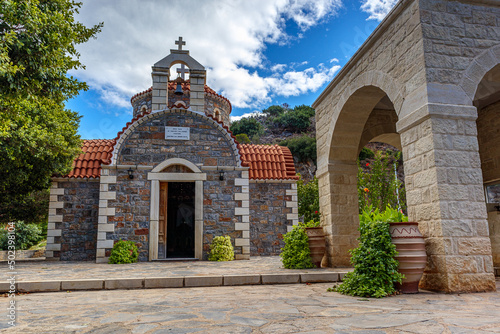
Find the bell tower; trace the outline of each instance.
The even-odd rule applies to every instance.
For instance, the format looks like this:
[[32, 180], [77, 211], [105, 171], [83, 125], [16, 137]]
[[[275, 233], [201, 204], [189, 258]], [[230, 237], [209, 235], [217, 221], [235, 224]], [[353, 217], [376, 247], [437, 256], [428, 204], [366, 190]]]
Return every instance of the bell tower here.
[[168, 108], [168, 98], [169, 91], [168, 86], [170, 79], [170, 68], [176, 64], [183, 64], [189, 68], [190, 86], [190, 108], [194, 111], [201, 112], [205, 112], [205, 94], [206, 72], [205, 67], [190, 56], [188, 50], [183, 50], [183, 46], [187, 43], [180, 37], [175, 43], [179, 47], [176, 49], [171, 49], [169, 55], [156, 63], [152, 66], [152, 112], [163, 110]]

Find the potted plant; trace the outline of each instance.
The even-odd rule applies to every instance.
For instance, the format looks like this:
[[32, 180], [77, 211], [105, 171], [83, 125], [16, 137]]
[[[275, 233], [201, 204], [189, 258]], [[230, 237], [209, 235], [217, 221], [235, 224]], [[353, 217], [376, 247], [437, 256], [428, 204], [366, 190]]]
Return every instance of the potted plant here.
[[325, 244], [325, 236], [322, 228], [319, 221], [310, 220], [309, 222], [305, 223], [301, 223], [301, 226], [304, 227], [306, 233], [308, 237], [308, 243], [310, 251], [310, 255], [313, 263], [316, 267], [321, 268], [321, 263], [324, 256], [326, 247]]

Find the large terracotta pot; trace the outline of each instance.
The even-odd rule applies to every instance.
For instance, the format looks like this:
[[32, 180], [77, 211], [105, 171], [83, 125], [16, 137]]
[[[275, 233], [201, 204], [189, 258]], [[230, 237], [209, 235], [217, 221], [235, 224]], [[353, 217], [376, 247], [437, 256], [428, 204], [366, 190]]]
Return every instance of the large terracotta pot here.
[[399, 261], [399, 272], [405, 275], [405, 279], [403, 279], [402, 284], [396, 287], [404, 293], [418, 293], [418, 286], [426, 265], [426, 260], [427, 258], [424, 239], [418, 228], [418, 223], [414, 222], [397, 222], [393, 223], [390, 223], [390, 231], [393, 244], [395, 244], [398, 254], [395, 258]]
[[321, 268], [321, 263], [326, 250], [325, 243], [325, 236], [323, 232], [323, 227], [309, 227], [305, 229], [306, 233], [308, 237], [308, 242], [310, 250], [312, 262], [317, 266], [315, 267]]

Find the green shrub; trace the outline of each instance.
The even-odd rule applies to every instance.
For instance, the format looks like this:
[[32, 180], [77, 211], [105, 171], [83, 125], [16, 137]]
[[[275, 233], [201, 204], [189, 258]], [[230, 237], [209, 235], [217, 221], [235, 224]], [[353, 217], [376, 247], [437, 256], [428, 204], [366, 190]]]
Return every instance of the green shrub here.
[[237, 142], [241, 144], [249, 144], [251, 142], [247, 134], [242, 133], [235, 136]]
[[310, 255], [310, 251], [308, 243], [308, 237], [303, 227], [299, 226], [293, 226], [292, 230], [284, 235], [284, 239], [285, 245], [281, 250], [282, 251], [280, 255], [284, 268], [291, 269], [305, 269], [314, 267]]
[[317, 156], [316, 139], [305, 135], [303, 136], [294, 138], [281, 141], [279, 145], [288, 147], [290, 150], [293, 156], [297, 158], [299, 162], [306, 162], [310, 160], [316, 164]]
[[309, 228], [320, 227], [321, 225], [320, 221], [310, 220], [310, 221], [302, 223], [301, 221], [299, 224], [299, 225], [305, 228]]
[[401, 210], [406, 211], [405, 186], [396, 176], [395, 172], [398, 166], [399, 152], [394, 156], [395, 160], [384, 156], [380, 152], [376, 152], [375, 159], [369, 166], [370, 170], [366, 173], [358, 163], [358, 190], [359, 212], [362, 213], [366, 207], [371, 206], [380, 210], [384, 210], [388, 205]]
[[230, 261], [234, 260], [234, 249], [229, 236], [216, 236], [213, 240], [210, 246], [209, 261]]
[[277, 105], [273, 105], [261, 111], [269, 117], [275, 117], [280, 115], [284, 113], [286, 109], [281, 106]]
[[372, 211], [372, 207], [368, 207], [360, 216], [360, 229], [359, 246], [351, 251], [351, 262], [354, 267], [354, 271], [346, 274], [341, 285], [333, 289], [339, 293], [356, 296], [380, 298], [395, 293], [394, 283], [401, 283], [403, 275], [397, 272], [398, 266], [398, 261], [394, 258], [397, 254], [396, 247], [392, 242], [389, 230], [389, 222], [407, 221], [406, 217], [398, 211], [389, 207], [384, 212], [380, 213], [378, 209]]
[[246, 134], [250, 138], [254, 137], [258, 137], [264, 133], [264, 129], [262, 125], [258, 122], [256, 118], [252, 117], [246, 117], [232, 123], [230, 129], [235, 136], [241, 134]]
[[[40, 242], [43, 238], [42, 231], [40, 227], [35, 224], [26, 224], [22, 221], [18, 221], [15, 225], [15, 246], [16, 250], [26, 250]], [[2, 229], [0, 235], [0, 247], [3, 251], [8, 249], [8, 234], [7, 230]]]
[[361, 161], [367, 159], [372, 159], [375, 157], [375, 153], [370, 149], [364, 146], [359, 154], [358, 159]]
[[305, 184], [299, 173], [299, 179], [297, 182], [298, 206], [298, 210], [299, 216], [304, 216], [304, 221], [308, 221], [312, 220], [319, 221], [320, 217], [319, 208], [319, 196], [318, 179], [314, 177], [312, 181]]
[[133, 241], [128, 241], [120, 240], [115, 243], [111, 251], [111, 253], [108, 264], [119, 264], [134, 263], [138, 261], [138, 249]]
[[276, 117], [274, 120], [274, 124], [278, 126], [286, 129], [292, 132], [300, 132], [306, 130], [310, 125], [310, 117], [308, 113], [301, 110], [296, 110], [294, 109]]

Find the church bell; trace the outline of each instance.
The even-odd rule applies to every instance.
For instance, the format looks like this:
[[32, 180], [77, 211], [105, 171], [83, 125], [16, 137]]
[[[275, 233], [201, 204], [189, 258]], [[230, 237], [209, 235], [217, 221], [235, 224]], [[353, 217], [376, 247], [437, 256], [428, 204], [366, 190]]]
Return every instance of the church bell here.
[[182, 79], [179, 76], [176, 80], [177, 83], [176, 88], [174, 94], [179, 96], [184, 94], [183, 93], [183, 92], [181, 84]]

